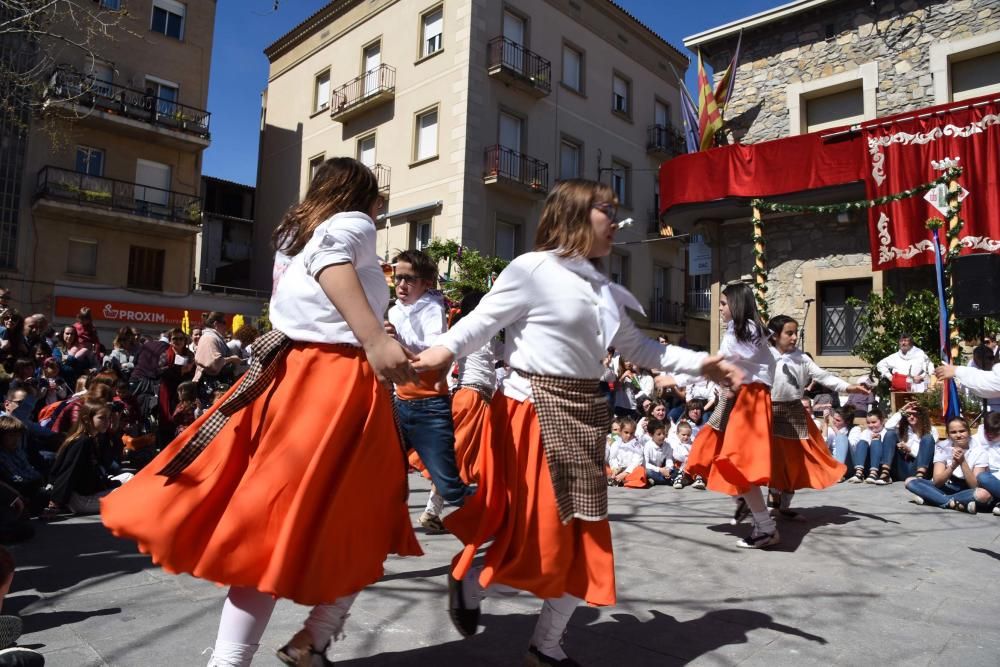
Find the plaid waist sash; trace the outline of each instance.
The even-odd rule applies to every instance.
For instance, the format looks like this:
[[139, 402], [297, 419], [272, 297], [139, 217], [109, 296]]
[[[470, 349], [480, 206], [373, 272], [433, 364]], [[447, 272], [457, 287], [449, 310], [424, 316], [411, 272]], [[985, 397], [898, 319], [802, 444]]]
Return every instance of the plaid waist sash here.
[[809, 434], [807, 422], [808, 416], [800, 400], [780, 401], [772, 402], [772, 427], [774, 436], [792, 440], [804, 440], [809, 438]]
[[606, 435], [610, 420], [610, 410], [607, 400], [600, 391], [598, 380], [592, 380], [536, 375], [517, 370], [516, 372], [530, 381], [533, 402], [540, 426], [542, 444], [553, 484], [560, 521], [566, 525], [574, 518], [589, 521], [598, 521], [608, 518], [607, 485], [604, 467], [604, 452]]
[[456, 390], [464, 388], [471, 389], [477, 392], [484, 400], [487, 404], [491, 402], [495, 391], [494, 387], [490, 387], [484, 384], [475, 383], [461, 384]]
[[171, 477], [176, 476], [189, 466], [222, 430], [231, 416], [241, 409], [249, 405], [262, 394], [275, 375], [280, 362], [287, 354], [291, 347], [293, 341], [280, 331], [274, 329], [258, 338], [253, 345], [253, 359], [249, 369], [240, 381], [238, 387], [214, 412], [200, 427], [186, 445], [156, 474]]
[[728, 390], [723, 389], [720, 393], [719, 397], [706, 424], [717, 431], [724, 431], [728, 423], [728, 420], [735, 402], [735, 397], [730, 395]]

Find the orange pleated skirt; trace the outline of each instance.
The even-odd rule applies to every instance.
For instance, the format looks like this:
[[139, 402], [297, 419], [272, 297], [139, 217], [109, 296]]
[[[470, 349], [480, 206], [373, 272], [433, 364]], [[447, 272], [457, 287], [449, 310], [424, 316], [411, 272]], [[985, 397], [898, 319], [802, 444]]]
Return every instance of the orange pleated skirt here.
[[[357, 592], [380, 579], [387, 554], [422, 555], [409, 519], [406, 468], [394, 422], [390, 395], [378, 383], [362, 351], [342, 346], [297, 343], [286, 356], [270, 384], [253, 403], [233, 415], [219, 434], [187, 469], [172, 479], [155, 474], [184, 446], [214, 410], [207, 411], [134, 478], [102, 500], [102, 520], [114, 535], [135, 540], [140, 548], [168, 572], [189, 574], [224, 585], [248, 587], [302, 604], [321, 604]], [[331, 386], [343, 387], [345, 391], [330, 391]]]
[[807, 422], [809, 437], [805, 439], [793, 439], [775, 436], [772, 446], [772, 476], [770, 485], [774, 488], [783, 491], [790, 491], [807, 488], [818, 489], [826, 488], [840, 482], [846, 471], [846, 466], [832, 457], [825, 441], [811, 418]]
[[486, 551], [480, 582], [484, 587], [496, 583], [527, 591], [542, 599], [561, 597], [568, 593], [593, 605], [612, 605], [616, 602], [614, 564], [610, 526], [607, 520], [589, 521], [574, 519], [565, 525], [559, 520], [554, 489], [541, 440], [540, 428], [533, 404], [504, 397], [493, 401], [490, 414], [493, 438], [480, 456], [480, 484], [478, 493], [468, 498], [464, 506], [444, 519], [445, 526], [467, 546], [454, 559], [453, 575], [459, 579], [466, 574], [479, 547], [493, 538]]
[[[477, 390], [462, 386], [454, 395], [452, 401], [452, 410], [455, 438], [455, 455], [461, 479], [467, 484], [476, 484], [480, 477], [480, 454], [487, 449], [492, 438], [490, 411], [491, 406]], [[504, 398], [499, 390], [493, 397], [493, 403], [503, 402]]]
[[772, 412], [770, 388], [761, 383], [752, 383], [739, 389], [724, 432], [719, 432], [707, 425], [702, 427], [695, 439], [685, 469], [690, 476], [704, 476], [708, 489], [736, 497], [747, 492], [751, 486], [766, 486], [771, 482], [772, 466]]

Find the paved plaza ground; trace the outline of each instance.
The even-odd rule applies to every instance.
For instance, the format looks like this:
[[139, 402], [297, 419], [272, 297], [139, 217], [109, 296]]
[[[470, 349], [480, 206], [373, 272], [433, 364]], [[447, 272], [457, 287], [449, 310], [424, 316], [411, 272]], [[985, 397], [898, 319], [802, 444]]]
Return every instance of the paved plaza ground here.
[[[862, 665], [1000, 665], [1000, 518], [924, 508], [909, 503], [901, 483], [886, 487], [840, 485], [827, 491], [802, 493], [795, 499], [806, 521], [781, 523], [783, 543], [772, 551], [740, 551], [733, 544], [747, 529], [728, 526], [732, 502], [714, 493], [658, 487], [647, 491], [612, 489], [610, 495], [619, 599], [616, 608], [579, 608], [571, 621], [566, 644], [572, 655], [584, 665]], [[38, 648], [51, 666], [194, 666], [206, 664], [225, 591], [201, 580], [163, 573], [129, 543], [112, 538], [92, 516], [41, 525], [36, 539], [11, 549], [20, 566], [3, 612], [21, 614], [26, 630], [20, 644]], [[481, 634], [463, 641], [447, 620], [445, 572], [458, 543], [450, 535], [428, 536], [418, 530], [425, 557], [388, 560], [384, 579], [360, 595], [348, 623], [346, 640], [336, 643], [330, 657], [343, 666], [450, 665], [498, 666], [521, 665], [539, 603], [527, 595], [486, 600]], [[273, 652], [299, 628], [305, 608], [280, 602], [254, 665], [279, 665]], [[411, 510], [415, 519], [425, 502], [426, 482], [412, 475]]]

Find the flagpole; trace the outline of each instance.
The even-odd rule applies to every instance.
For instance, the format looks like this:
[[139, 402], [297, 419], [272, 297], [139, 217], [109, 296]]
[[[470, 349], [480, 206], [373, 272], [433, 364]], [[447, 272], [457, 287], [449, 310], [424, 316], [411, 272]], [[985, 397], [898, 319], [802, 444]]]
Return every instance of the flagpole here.
[[752, 234], [754, 261], [753, 273], [754, 281], [754, 289], [758, 312], [764, 321], [768, 320], [767, 304], [765, 296], [767, 291], [767, 272], [761, 210], [758, 206], [752, 205]]
[[948, 278], [949, 296], [948, 305], [951, 361], [957, 362], [960, 354], [960, 339], [954, 305], [954, 268], [952, 263], [958, 256], [960, 243], [959, 238], [959, 232], [961, 228], [961, 223], [958, 212], [958, 198], [961, 188], [954, 174], [948, 182], [948, 195], [947, 199], [949, 210], [953, 214], [948, 221], [949, 238], [948, 267]]

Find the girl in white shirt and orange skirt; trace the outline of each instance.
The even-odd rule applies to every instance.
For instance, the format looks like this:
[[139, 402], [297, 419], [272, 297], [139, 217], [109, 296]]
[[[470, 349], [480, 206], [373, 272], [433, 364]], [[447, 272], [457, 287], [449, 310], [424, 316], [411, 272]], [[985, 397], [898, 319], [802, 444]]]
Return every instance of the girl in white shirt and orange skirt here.
[[[614, 562], [607, 513], [604, 448], [610, 415], [607, 401], [599, 390], [606, 350], [613, 346], [637, 365], [738, 380], [739, 371], [721, 360], [673, 346], [666, 347], [642, 336], [624, 309], [642, 310], [630, 292], [608, 280], [597, 264], [612, 251], [617, 204], [609, 185], [583, 180], [567, 180], [555, 186], [547, 198], [536, 235], [535, 251], [514, 258], [476, 309], [419, 356], [417, 370], [442, 369], [483, 345], [502, 328], [506, 328], [506, 356], [512, 371], [503, 384], [504, 401], [492, 413], [493, 442], [481, 460], [479, 492], [445, 520], [445, 526], [467, 546], [455, 559], [450, 581], [450, 614], [459, 632], [468, 637], [477, 631], [482, 590], [492, 586], [525, 590], [545, 600], [528, 652], [529, 665], [572, 665], [560, 642], [572, 612], [582, 599], [593, 606], [615, 604]], [[492, 539], [481, 570], [471, 567], [477, 548]]]
[[[102, 520], [116, 536], [131, 538], [167, 572], [184, 573], [229, 586], [210, 666], [249, 666], [278, 597], [314, 607], [304, 626], [277, 654], [286, 665], [324, 664], [327, 644], [342, 633], [344, 620], [358, 592], [381, 578], [388, 554], [421, 555], [409, 518], [405, 459], [395, 427], [388, 384], [416, 380], [408, 354], [384, 331], [382, 319], [389, 301], [388, 287], [376, 254], [374, 218], [381, 204], [375, 177], [365, 165], [350, 158], [333, 158], [320, 166], [303, 201], [291, 209], [275, 233], [274, 287], [269, 310], [274, 329], [254, 342], [254, 360], [247, 374], [131, 481], [102, 500]], [[369, 471], [381, 470], [379, 493], [372, 493]], [[302, 397], [311, 397], [310, 410], [300, 410]]]

